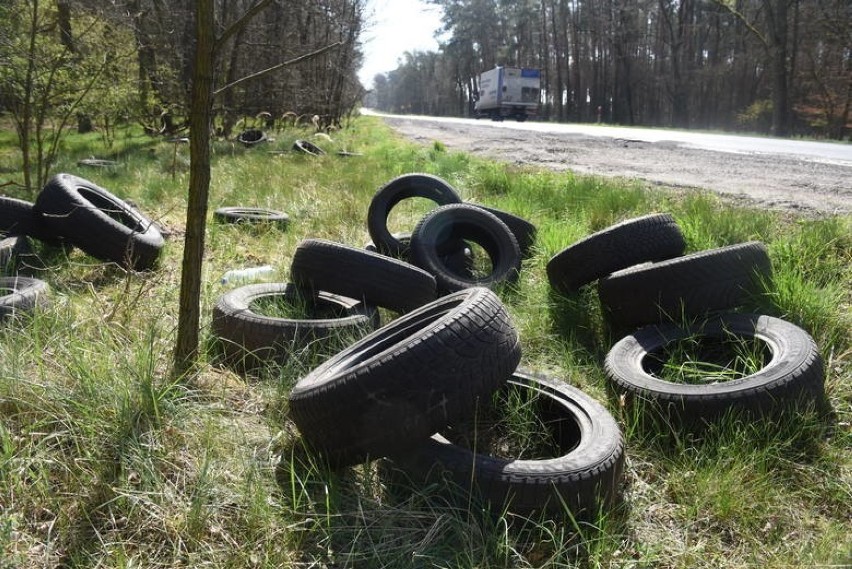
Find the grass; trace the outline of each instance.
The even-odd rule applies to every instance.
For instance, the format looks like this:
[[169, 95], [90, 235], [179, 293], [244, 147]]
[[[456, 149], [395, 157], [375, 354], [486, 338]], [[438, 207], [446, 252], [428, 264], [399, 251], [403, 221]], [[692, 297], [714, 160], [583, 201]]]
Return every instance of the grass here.
[[[168, 374], [178, 312], [177, 302], [189, 148], [124, 130], [107, 152], [96, 135], [69, 136], [55, 170], [78, 174], [136, 203], [171, 231], [159, 269], [149, 274], [128, 274], [76, 251], [37, 247], [30, 272], [51, 284], [51, 306], [33, 316], [0, 326], [0, 567], [86, 566], [111, 567], [780, 567], [848, 564], [851, 559], [849, 505], [852, 501], [852, 315], [852, 217], [810, 219], [728, 206], [714, 195], [670, 193], [636, 183], [537, 170], [485, 161], [435, 145], [417, 146], [399, 140], [376, 120], [362, 117], [321, 144], [330, 154], [318, 158], [285, 152], [306, 131], [280, 131], [268, 145], [248, 149], [227, 140], [214, 143], [210, 210], [224, 206], [264, 207], [289, 213], [290, 227], [209, 224], [202, 294], [205, 331], [215, 299], [227, 289], [219, 280], [228, 269], [271, 264], [277, 280], [288, 280], [289, 260], [301, 238], [325, 238], [361, 247], [368, 239], [365, 213], [374, 190], [395, 176], [411, 172], [435, 173], [453, 184], [465, 199], [515, 213], [538, 225], [539, 237], [516, 285], [499, 290], [523, 339], [523, 365], [565, 380], [607, 404], [626, 436], [627, 459], [621, 504], [584, 526], [491, 513], [440, 483], [419, 486], [393, 481], [377, 462], [332, 474], [305, 452], [287, 413], [287, 394], [297, 380], [330, 353], [306, 352], [255, 377], [217, 366], [211, 354], [197, 376], [176, 384]], [[729, 416], [699, 435], [671, 427], [648, 430], [607, 391], [601, 361], [617, 337], [605, 326], [593, 287], [567, 298], [550, 292], [544, 270], [549, 257], [578, 239], [618, 221], [657, 211], [670, 211], [684, 231], [690, 252], [755, 239], [768, 243], [775, 281], [749, 308], [789, 319], [812, 333], [826, 359], [826, 387], [833, 416], [809, 412], [750, 423]], [[503, 448], [528, 449], [540, 427], [517, 401], [500, 433]], [[0, 174], [15, 181], [19, 158], [7, 133], [0, 133]], [[116, 168], [84, 170], [75, 163], [86, 156], [116, 159]], [[394, 220], [399, 231], [410, 231], [421, 210], [416, 208]], [[35, 196], [6, 185], [7, 195], [32, 200]], [[337, 148], [361, 152], [361, 157], [337, 157]]]

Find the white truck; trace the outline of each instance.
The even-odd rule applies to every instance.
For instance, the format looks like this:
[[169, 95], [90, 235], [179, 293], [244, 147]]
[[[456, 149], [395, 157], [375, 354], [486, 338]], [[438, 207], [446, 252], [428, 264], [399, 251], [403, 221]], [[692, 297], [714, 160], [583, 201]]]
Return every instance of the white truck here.
[[499, 66], [480, 74], [478, 80], [479, 89], [475, 96], [476, 102], [474, 108], [476, 118], [489, 117], [493, 120], [502, 120], [507, 117], [522, 121], [537, 115], [540, 98], [540, 80], [541, 74], [539, 69]]

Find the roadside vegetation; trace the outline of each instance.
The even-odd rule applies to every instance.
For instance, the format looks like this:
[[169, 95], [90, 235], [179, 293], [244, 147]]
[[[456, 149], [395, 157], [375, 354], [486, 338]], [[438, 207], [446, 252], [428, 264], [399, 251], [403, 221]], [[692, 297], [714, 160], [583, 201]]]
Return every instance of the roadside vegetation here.
[[[415, 485], [393, 476], [377, 462], [331, 474], [304, 452], [287, 412], [287, 394], [297, 380], [330, 354], [331, 348], [295, 354], [288, 363], [246, 376], [219, 365], [208, 332], [198, 373], [178, 382], [169, 374], [178, 316], [178, 295], [189, 168], [188, 145], [143, 135], [140, 129], [117, 130], [108, 151], [98, 133], [65, 136], [52, 171], [78, 174], [135, 203], [159, 222], [170, 235], [157, 271], [134, 275], [74, 251], [37, 245], [23, 270], [50, 283], [52, 306], [30, 317], [0, 326], [0, 568], [58, 566], [143, 567], [703, 567], [844, 565], [852, 560], [850, 505], [852, 495], [852, 217], [811, 218], [730, 206], [708, 193], [644, 188], [637, 182], [541, 171], [486, 161], [446, 149], [439, 142], [420, 146], [401, 141], [375, 119], [361, 117], [325, 138], [310, 138], [329, 153], [319, 158], [290, 151], [293, 141], [312, 133], [292, 128], [273, 133], [269, 144], [248, 148], [231, 141], [213, 142], [210, 211], [223, 206], [264, 207], [288, 213], [288, 228], [209, 223], [202, 294], [204, 331], [217, 297], [237, 284], [219, 282], [226, 270], [272, 264], [275, 281], [287, 281], [291, 255], [302, 238], [323, 238], [357, 246], [367, 244], [366, 212], [375, 189], [399, 174], [428, 171], [449, 181], [466, 200], [508, 210], [537, 224], [539, 232], [533, 256], [524, 262], [518, 284], [498, 290], [521, 335], [524, 367], [560, 378], [602, 401], [618, 420], [626, 439], [627, 458], [619, 506], [587, 525], [561, 520], [524, 519], [486, 510], [459, 490], [441, 484]], [[798, 323], [814, 337], [825, 359], [830, 412], [796, 412], [752, 423], [729, 417], [701, 433], [686, 433], [666, 424], [649, 425], [607, 390], [601, 361], [617, 338], [606, 326], [593, 288], [567, 298], [551, 293], [544, 270], [549, 258], [566, 246], [615, 222], [653, 212], [671, 212], [686, 235], [688, 252], [753, 240], [766, 242], [773, 263], [774, 284], [749, 308]], [[19, 172], [20, 160], [9, 128], [0, 131], [0, 172]], [[395, 208], [390, 229], [410, 230], [423, 212], [422, 203]], [[536, 426], [517, 404], [505, 421], [529, 440]], [[84, 169], [76, 161], [93, 155], [118, 162], [108, 168]], [[4, 194], [32, 201], [33, 192], [7, 185]], [[743, 363], [743, 374], [760, 363]]]

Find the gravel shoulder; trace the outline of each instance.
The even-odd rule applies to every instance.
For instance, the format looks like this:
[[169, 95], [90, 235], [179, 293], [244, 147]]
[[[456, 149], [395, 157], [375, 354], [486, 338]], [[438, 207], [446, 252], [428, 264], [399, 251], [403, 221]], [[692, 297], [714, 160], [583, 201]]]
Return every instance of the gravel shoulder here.
[[790, 156], [720, 152], [691, 148], [675, 142], [647, 142], [639, 140], [497, 128], [466, 121], [449, 122], [384, 116], [386, 123], [403, 136], [426, 145], [438, 140], [448, 148], [524, 166], [537, 166], [558, 171], [570, 170], [582, 174], [639, 179], [653, 186], [680, 191], [700, 189], [713, 191], [740, 205], [793, 212], [808, 216], [843, 215], [852, 213], [852, 166], [809, 160]]

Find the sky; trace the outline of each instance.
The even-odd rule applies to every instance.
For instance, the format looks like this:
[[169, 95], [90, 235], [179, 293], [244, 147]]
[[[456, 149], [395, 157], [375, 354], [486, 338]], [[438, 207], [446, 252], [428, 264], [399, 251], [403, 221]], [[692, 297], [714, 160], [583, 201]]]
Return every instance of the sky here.
[[398, 61], [405, 51], [420, 51], [437, 50], [438, 43], [433, 34], [440, 28], [441, 9], [420, 0], [367, 0], [367, 24], [362, 36], [364, 63], [358, 75], [364, 87], [371, 88], [374, 76], [379, 73], [386, 73], [398, 68]]

